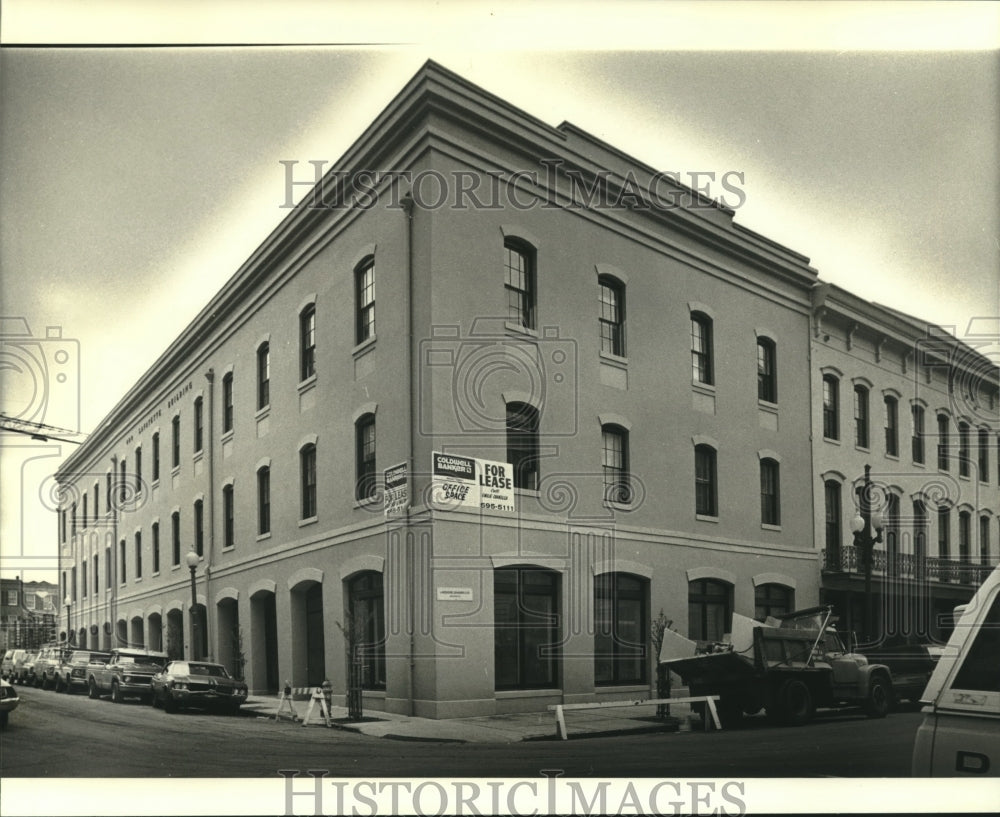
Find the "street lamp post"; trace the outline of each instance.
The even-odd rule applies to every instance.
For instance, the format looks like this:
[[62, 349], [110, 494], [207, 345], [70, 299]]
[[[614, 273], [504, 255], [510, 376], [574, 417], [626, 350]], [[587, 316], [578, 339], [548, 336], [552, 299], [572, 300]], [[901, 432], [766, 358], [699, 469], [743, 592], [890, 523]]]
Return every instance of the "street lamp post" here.
[[72, 636], [71, 619], [71, 606], [72, 600], [68, 593], [64, 599], [64, 604], [66, 608], [67, 622], [67, 645], [71, 644], [73, 640]]
[[193, 660], [199, 660], [198, 617], [197, 612], [196, 577], [195, 579], [196, 569], [199, 561], [199, 557], [196, 552], [192, 550], [186, 554], [186, 563], [190, 570], [191, 592], [192, 599], [191, 614], [191, 632], [192, 654]]
[[873, 487], [870, 476], [871, 465], [865, 464], [864, 482], [857, 488], [858, 500], [858, 512], [851, 521], [850, 527], [854, 537], [854, 543], [861, 553], [864, 572], [864, 609], [863, 628], [864, 638], [869, 642], [873, 637], [872, 629], [874, 622], [872, 584], [872, 560], [874, 544], [882, 542], [883, 517], [879, 511], [872, 512], [872, 495]]

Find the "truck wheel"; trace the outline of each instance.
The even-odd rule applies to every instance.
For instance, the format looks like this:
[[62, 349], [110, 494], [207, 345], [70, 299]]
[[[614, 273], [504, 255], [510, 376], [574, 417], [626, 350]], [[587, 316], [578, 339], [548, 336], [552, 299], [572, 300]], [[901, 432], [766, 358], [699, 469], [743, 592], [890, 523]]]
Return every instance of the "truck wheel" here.
[[864, 711], [869, 718], [884, 718], [888, 713], [891, 703], [891, 693], [889, 684], [883, 676], [879, 675], [871, 678], [868, 695], [864, 704]]
[[176, 714], [179, 709], [178, 703], [174, 700], [169, 692], [164, 692], [163, 704], [164, 710], [169, 714]]
[[111, 689], [111, 699], [113, 703], [119, 704], [123, 703], [119, 685], [117, 681], [113, 681]]
[[798, 679], [789, 679], [782, 684], [778, 691], [778, 699], [779, 717], [782, 723], [792, 726], [805, 725], [812, 717], [815, 710], [811, 693], [807, 685]]
[[725, 729], [737, 728], [741, 725], [744, 713], [741, 701], [737, 698], [729, 696], [723, 696], [718, 703], [717, 710], [721, 725]]
[[95, 679], [91, 677], [88, 682], [88, 696], [92, 699], [96, 699], [100, 697], [99, 692]]

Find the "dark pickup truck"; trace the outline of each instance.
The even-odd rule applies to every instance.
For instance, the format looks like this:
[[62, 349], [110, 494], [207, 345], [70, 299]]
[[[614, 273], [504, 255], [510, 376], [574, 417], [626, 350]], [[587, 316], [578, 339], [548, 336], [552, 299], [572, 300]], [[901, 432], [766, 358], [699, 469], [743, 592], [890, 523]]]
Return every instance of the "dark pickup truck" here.
[[894, 704], [904, 700], [916, 703], [919, 700], [937, 663], [938, 653], [926, 644], [894, 643], [890, 642], [874, 645], [863, 645], [858, 647], [857, 652], [867, 658], [869, 663], [887, 666], [891, 675]]

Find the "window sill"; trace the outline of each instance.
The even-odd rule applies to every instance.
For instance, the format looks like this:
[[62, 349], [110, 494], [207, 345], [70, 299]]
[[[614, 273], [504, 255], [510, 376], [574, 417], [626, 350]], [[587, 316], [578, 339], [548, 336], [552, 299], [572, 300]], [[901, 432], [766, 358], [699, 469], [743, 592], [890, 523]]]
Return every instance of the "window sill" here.
[[267, 404], [256, 411], [254, 416], [256, 421], [263, 419], [269, 415], [271, 406]]
[[235, 550], [235, 544], [230, 544], [232, 545], [224, 546], [221, 550], [222, 553], [226, 553], [231, 552]]
[[363, 341], [355, 345], [352, 351], [352, 356], [355, 358], [362, 356], [370, 351], [374, 348], [376, 341], [376, 335], [373, 335]]
[[258, 534], [254, 539], [259, 542], [267, 540], [271, 538], [272, 534], [269, 530], [267, 533]]
[[841, 440], [837, 438], [833, 438], [825, 436], [823, 438], [824, 442], [836, 445], [841, 445]]
[[315, 387], [317, 380], [317, 375], [314, 374], [309, 377], [299, 382], [297, 386], [297, 389], [300, 394], [304, 393]]
[[911, 465], [922, 469], [926, 468], [926, 463], [924, 462], [913, 461], [912, 460]]
[[[155, 490], [159, 487], [159, 477], [157, 477], [152, 480], [151, 484], [151, 488]], [[107, 519], [107, 514], [106, 517]]]
[[539, 489], [523, 488], [514, 487], [514, 493], [515, 497], [519, 496], [539, 498], [541, 494]]
[[369, 508], [373, 506], [380, 505], [382, 501], [381, 498], [376, 496], [377, 497], [370, 497], [362, 499], [354, 499], [353, 504], [353, 509], [360, 509]]
[[219, 439], [223, 444], [232, 440], [234, 436], [234, 429], [230, 428], [228, 431], [224, 431]]
[[298, 522], [298, 527], [305, 527], [314, 524], [318, 522], [318, 516], [314, 516], [304, 519], [300, 519]]
[[180, 569], [180, 564], [175, 564], [171, 566], [171, 571], [175, 571]]
[[179, 464], [172, 466], [171, 477], [176, 477], [180, 475], [181, 467]]
[[782, 532], [782, 527], [780, 524], [778, 525], [766, 523], [762, 523], [760, 529], [775, 532]]
[[866, 454], [870, 454], [871, 450], [869, 446], [864, 445], [860, 445], [856, 443], [854, 447], [856, 451], [862, 452]]
[[159, 571], [155, 571], [151, 574], [151, 578], [156, 578], [160, 575]]
[[599, 354], [601, 362], [620, 368], [625, 369], [628, 367], [628, 360], [627, 356], [622, 356], [600, 350]]
[[967, 481], [971, 481], [971, 478], [970, 474], [963, 474], [959, 473], [958, 478], [961, 480]]
[[759, 398], [758, 399], [758, 407], [759, 409], [774, 413], [778, 413], [778, 404], [775, 402], [769, 401]]
[[709, 395], [716, 395], [716, 387], [714, 384], [704, 383], [700, 381], [692, 381], [691, 385], [693, 390]]
[[594, 694], [631, 692], [640, 693], [645, 693], [649, 692], [649, 683], [630, 681], [616, 684], [608, 683], [604, 683], [600, 685], [595, 685]]
[[540, 336], [538, 331], [535, 329], [523, 326], [509, 321], [505, 321], [505, 329], [507, 333], [537, 340]]
[[713, 523], [719, 523], [719, 517], [716, 515], [696, 514], [696, 520], [701, 521]]
[[494, 694], [496, 699], [513, 699], [545, 696], [562, 695], [562, 688], [539, 688], [537, 689], [495, 690]]
[[203, 459], [204, 453], [204, 449], [202, 448], [197, 450], [193, 453], [192, 458], [193, 462], [198, 462]]
[[898, 454], [893, 454], [886, 452], [885, 457], [887, 459], [899, 462], [900, 458]]
[[626, 512], [630, 512], [635, 509], [631, 503], [626, 503], [610, 501], [604, 501], [604, 507], [614, 510]]

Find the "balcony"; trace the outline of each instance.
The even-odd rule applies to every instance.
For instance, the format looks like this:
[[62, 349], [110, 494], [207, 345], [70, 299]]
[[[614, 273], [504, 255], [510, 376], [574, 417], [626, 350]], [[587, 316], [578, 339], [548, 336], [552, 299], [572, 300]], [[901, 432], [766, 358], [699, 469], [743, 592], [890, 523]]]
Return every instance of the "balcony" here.
[[[893, 579], [933, 580], [941, 582], [977, 587], [993, 571], [994, 565], [982, 564], [931, 557], [919, 557], [913, 554], [901, 553], [890, 555], [884, 550], [874, 549], [872, 553], [872, 575]], [[824, 573], [865, 575], [861, 550], [853, 545], [846, 545], [834, 550], [822, 549], [822, 564]]]

